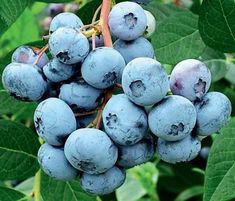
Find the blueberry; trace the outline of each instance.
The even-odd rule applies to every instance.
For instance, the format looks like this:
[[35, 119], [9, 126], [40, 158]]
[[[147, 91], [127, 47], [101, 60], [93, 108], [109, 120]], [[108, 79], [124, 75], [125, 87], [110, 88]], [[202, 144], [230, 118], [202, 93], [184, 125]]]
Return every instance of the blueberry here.
[[60, 12], [61, 14], [64, 10], [65, 5], [61, 3], [50, 3], [47, 9], [48, 15], [49, 15], [53, 17], [59, 14]]
[[21, 100], [32, 101], [36, 101], [40, 99], [43, 96], [47, 89], [47, 83], [44, 79], [42, 75], [41, 70], [36, 66], [30, 65], [32, 64], [14, 63], [10, 63], [4, 70], [2, 76], [2, 80], [4, 87], [8, 92], [11, 95]]
[[119, 168], [115, 166], [101, 174], [96, 175], [86, 174], [88, 173], [83, 173], [81, 179], [81, 186], [83, 189], [85, 191], [90, 194], [95, 195], [103, 195], [108, 194], [113, 192], [124, 183], [126, 176], [125, 170]]
[[58, 82], [66, 80], [70, 78], [75, 72], [75, 70], [73, 66], [71, 65], [67, 65], [63, 63], [62, 63], [57, 59], [55, 58], [53, 59], [43, 67], [43, 71], [45, 75], [50, 81], [54, 82]]
[[[35, 49], [29, 46], [20, 46], [13, 52], [12, 57], [12, 62], [29, 64], [33, 64], [37, 58], [38, 56], [38, 51]], [[45, 53], [44, 52], [36, 65], [40, 68], [41, 68], [49, 62], [49, 59]]]
[[211, 149], [210, 147], [202, 147], [201, 151], [200, 152], [200, 156], [203, 160], [207, 160], [209, 156], [209, 153]]
[[76, 120], [74, 115], [72, 111], [68, 105], [63, 101], [57, 98], [49, 98], [44, 101], [43, 101], [38, 105], [34, 114], [34, 122], [36, 130], [39, 136], [40, 136], [48, 143], [52, 145], [57, 146], [63, 145], [67, 137], [75, 130], [76, 130]]
[[119, 94], [112, 97], [108, 102], [105, 107], [103, 111], [103, 122], [105, 130], [115, 143], [122, 145], [131, 145], [136, 143], [142, 139], [148, 127], [147, 116], [144, 109], [134, 104], [129, 100], [127, 96], [123, 94]]
[[[58, 28], [65, 27], [79, 30], [83, 25], [83, 24], [80, 18], [74, 14], [69, 12], [65, 12], [57, 15], [52, 19], [50, 26], [49, 33], [51, 34], [55, 32]], [[65, 40], [64, 42], [66, 42]]]
[[99, 100], [100, 97], [103, 91], [95, 88], [86, 83], [82, 78], [76, 81], [69, 84], [63, 84], [60, 90], [59, 98], [63, 100], [74, 109], [77, 110], [90, 110], [94, 109], [98, 106]]
[[137, 143], [133, 145], [127, 146], [118, 146], [119, 154], [117, 164], [118, 165], [125, 168], [131, 168], [137, 165], [143, 164], [144, 163], [148, 161], [153, 157], [155, 150], [153, 139], [151, 136], [147, 136]]
[[40, 148], [38, 152], [38, 161], [43, 171], [49, 176], [56, 179], [61, 180], [66, 180], [64, 181], [72, 180], [76, 178], [79, 171], [72, 167], [65, 157], [63, 148], [57, 148], [45, 143]]
[[144, 35], [146, 38], [150, 38], [153, 34], [155, 32], [156, 26], [156, 22], [155, 18], [152, 13], [146, 10], [144, 10], [147, 18], [147, 25]]
[[113, 85], [118, 82], [121, 78], [122, 72], [125, 66], [125, 62], [123, 58], [119, 52], [112, 48], [105, 47], [101, 47], [95, 49], [91, 51], [82, 64], [81, 70], [82, 76], [87, 83], [96, 88], [103, 89], [107, 88]]
[[92, 128], [82, 128], [73, 132], [68, 138], [65, 144], [64, 152], [65, 150], [65, 155], [68, 160], [76, 169], [80, 170], [89, 174], [99, 174], [104, 172], [111, 168], [115, 164], [117, 160], [118, 153], [117, 148], [107, 135], [106, 133], [100, 130]]
[[58, 28], [51, 36], [49, 40], [49, 48], [51, 53], [54, 58], [56, 58], [61, 62], [67, 64], [73, 64], [77, 63], [81, 61], [86, 57], [89, 52], [89, 43], [86, 37], [80, 32], [71, 28], [67, 28], [66, 27], [62, 28]]
[[207, 92], [210, 86], [211, 82], [211, 74], [209, 70], [206, 65], [202, 62], [194, 59], [188, 59], [183, 61], [182, 61], [175, 66], [171, 74], [170, 81], [170, 87], [173, 94], [183, 96], [191, 101], [194, 101], [202, 98]]
[[109, 26], [112, 34], [122, 40], [124, 40], [128, 41], [136, 39], [140, 36], [143, 35], [147, 25], [147, 18], [143, 8], [139, 5], [137, 3], [131, 2], [123, 2], [115, 5], [112, 9], [109, 15]]
[[232, 109], [230, 100], [223, 94], [218, 92], [209, 92], [203, 97], [201, 101], [196, 102], [195, 105], [197, 112], [197, 117], [196, 130], [197, 134], [207, 136], [214, 133], [219, 131], [227, 122], [230, 115], [231, 115], [231, 111]]
[[196, 123], [196, 110], [193, 104], [187, 99], [183, 97], [176, 95], [172, 95], [167, 97], [166, 97], [160, 102], [155, 106], [153, 108], [150, 112], [148, 117], [148, 121], [150, 129], [155, 135], [165, 140], [170, 141], [175, 141], [183, 139], [191, 133]]
[[160, 158], [161, 159], [166, 162], [175, 164], [176, 163], [181, 162], [185, 162], [193, 160], [199, 153], [201, 148], [201, 144], [200, 140], [189, 135], [185, 138], [179, 141], [172, 142], [166, 141], [160, 138], [158, 139], [157, 148], [157, 152]]
[[122, 55], [125, 60], [126, 64], [130, 62], [132, 60], [139, 57], [145, 57], [154, 58], [154, 50], [152, 44], [146, 39], [142, 37], [140, 37], [135, 40], [131, 41], [125, 41], [118, 39], [114, 44], [114, 48]]
[[164, 98], [169, 88], [169, 83], [168, 79], [167, 74], [160, 63], [153, 59], [145, 57], [140, 57], [142, 58], [137, 58], [128, 63], [123, 72], [122, 79], [122, 84], [124, 92], [128, 97], [131, 100], [136, 104], [143, 106], [153, 105], [158, 102]]

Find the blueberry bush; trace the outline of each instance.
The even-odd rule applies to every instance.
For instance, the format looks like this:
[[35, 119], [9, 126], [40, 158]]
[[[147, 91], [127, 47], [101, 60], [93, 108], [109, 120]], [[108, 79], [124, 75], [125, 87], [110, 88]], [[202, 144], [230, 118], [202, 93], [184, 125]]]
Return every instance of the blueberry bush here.
[[0, 7], [0, 201], [164, 201], [235, 201], [235, 34], [235, 0], [57, 0], [1, 0]]

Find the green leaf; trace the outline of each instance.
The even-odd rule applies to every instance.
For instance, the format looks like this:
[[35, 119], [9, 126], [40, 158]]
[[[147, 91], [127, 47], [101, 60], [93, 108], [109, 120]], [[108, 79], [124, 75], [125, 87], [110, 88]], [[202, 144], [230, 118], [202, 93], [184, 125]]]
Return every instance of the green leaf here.
[[146, 191], [143, 187], [139, 181], [132, 175], [131, 175], [130, 171], [127, 171], [127, 174], [126, 179], [124, 183], [121, 187], [116, 190], [116, 196], [118, 201], [136, 201], [141, 198], [148, 193]]
[[235, 197], [235, 153], [235, 118], [232, 118], [228, 124], [221, 130], [220, 135], [217, 136], [213, 144], [210, 152], [206, 170], [204, 190], [204, 201], [226, 201], [230, 200]]
[[30, 178], [26, 180], [25, 180], [16, 186], [14, 189], [21, 192], [25, 194], [30, 194], [32, 192], [34, 181], [34, 177], [32, 177]]
[[230, 63], [225, 60], [219, 59], [210, 59], [212, 60], [205, 61], [205, 63], [208, 67], [209, 68], [212, 75], [212, 82], [214, 82], [218, 81], [224, 77], [228, 71], [229, 69]]
[[156, 167], [153, 163], [152, 163], [149, 162], [142, 165], [138, 166], [135, 167], [130, 170], [132, 175], [138, 180], [146, 191], [148, 195], [156, 200], [159, 200], [158, 196], [156, 192], [156, 185], [158, 180], [159, 174], [159, 173]]
[[32, 130], [27, 128], [21, 124], [8, 121], [4, 120], [0, 120], [0, 131], [1, 135], [0, 142], [0, 179], [8, 180], [13, 179], [24, 179], [34, 175], [39, 168], [36, 155], [40, 145], [38, 139], [36, 135]]
[[42, 176], [41, 189], [41, 193], [43, 200], [50, 201], [76, 201], [96, 201], [96, 197], [90, 196], [82, 190], [79, 180], [67, 181], [68, 182], [60, 181], [56, 180], [48, 176], [43, 173]]
[[203, 195], [203, 186], [195, 186], [191, 187], [185, 190], [179, 194], [175, 200], [176, 201], [186, 201], [196, 196]]
[[152, 43], [154, 47], [156, 55], [157, 60], [163, 63], [168, 64], [175, 64], [185, 59], [192, 58], [197, 58], [201, 55], [204, 50], [205, 46], [201, 38], [197, 27], [198, 17], [190, 12], [189, 11], [185, 11], [175, 14], [171, 15], [171, 16], [165, 19], [158, 25], [155, 33], [152, 38]]
[[0, 115], [9, 114], [14, 114], [14, 118], [17, 118], [21, 119], [33, 117], [32, 116], [36, 107], [36, 103], [32, 102], [24, 102], [17, 100], [9, 95], [6, 91], [0, 91]]
[[0, 35], [2, 35], [16, 20], [24, 10], [27, 6], [28, 4], [28, 0], [1, 0], [0, 7]]
[[76, 14], [80, 17], [84, 24], [90, 24], [92, 20], [92, 18], [97, 8], [101, 5], [102, 1], [103, 0], [94, 0], [92, 1], [91, 1], [86, 4], [80, 9], [78, 10]]
[[184, 12], [187, 10], [180, 7], [177, 7], [171, 4], [163, 4], [156, 1], [152, 1], [145, 6], [143, 6], [143, 8], [151, 12], [154, 16], [157, 22], [157, 24], [159, 24], [165, 19], [169, 17], [178, 13]]
[[27, 8], [11, 27], [5, 32], [1, 38], [0, 42], [0, 46], [1, 50], [0, 57], [21, 45], [38, 40], [40, 40], [39, 29], [38, 24], [35, 19], [35, 17], [32, 12], [32, 11]]
[[235, 64], [234, 63], [230, 63], [230, 67], [226, 75], [225, 74], [225, 79], [231, 83], [231, 84], [235, 85], [235, 78], [234, 80], [235, 76]]
[[179, 193], [190, 187], [196, 186], [203, 185], [204, 176], [200, 173], [199, 172], [195, 172], [193, 168], [195, 167], [190, 164], [191, 163], [184, 163], [176, 164], [173, 166], [170, 164], [165, 163], [161, 161], [157, 166], [158, 169], [160, 174], [158, 184], [159, 189], [163, 189], [168, 192], [180, 194]]
[[235, 1], [233, 0], [204, 0], [202, 4], [200, 13], [199, 22], [199, 30], [202, 37], [202, 38], [207, 45], [211, 47], [219, 50], [223, 52], [235, 52], [235, 28], [234, 24], [235, 14]]
[[9, 188], [0, 187], [0, 200], [3, 201], [24, 201], [28, 200], [25, 198], [24, 200], [25, 195], [20, 192], [17, 191]]

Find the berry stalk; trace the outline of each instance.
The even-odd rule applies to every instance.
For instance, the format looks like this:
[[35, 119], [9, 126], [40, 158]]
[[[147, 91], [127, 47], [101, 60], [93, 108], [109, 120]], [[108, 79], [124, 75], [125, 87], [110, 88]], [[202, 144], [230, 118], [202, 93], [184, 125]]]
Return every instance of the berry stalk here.
[[103, 0], [101, 10], [100, 18], [100, 22], [102, 33], [104, 39], [104, 43], [106, 47], [112, 47], [112, 41], [109, 28], [108, 23], [108, 18], [110, 10], [111, 2], [111, 0]]

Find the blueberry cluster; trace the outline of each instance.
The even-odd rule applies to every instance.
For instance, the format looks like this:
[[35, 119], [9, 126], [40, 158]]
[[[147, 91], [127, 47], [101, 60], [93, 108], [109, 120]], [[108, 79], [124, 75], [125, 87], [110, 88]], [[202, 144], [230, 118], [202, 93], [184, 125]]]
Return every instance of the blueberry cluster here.
[[[82, 21], [75, 15], [71, 13], [62, 13], [55, 16], [50, 25], [49, 49], [53, 58], [49, 61], [47, 54], [42, 54], [38, 62], [34, 62], [38, 57], [40, 50], [26, 46], [19, 47], [13, 54], [12, 63], [7, 66], [3, 73], [3, 83], [7, 91], [13, 96], [22, 100], [40, 101], [34, 115], [35, 128], [38, 134], [45, 142], [38, 151], [38, 161], [45, 173], [54, 178], [61, 180], [71, 180], [80, 177], [81, 185], [86, 192], [96, 195], [101, 195], [111, 193], [125, 182], [125, 170], [148, 161], [153, 157], [155, 150], [162, 160], [171, 163], [190, 161], [197, 156], [201, 148], [200, 136], [207, 136], [220, 130], [226, 124], [231, 112], [231, 103], [225, 95], [217, 92], [211, 92], [207, 93], [211, 82], [211, 73], [204, 63], [194, 59], [185, 60], [177, 64], [171, 73], [170, 80], [161, 63], [154, 59], [154, 49], [147, 38], [154, 32], [155, 20], [151, 13], [144, 10], [139, 4], [132, 2], [122, 2], [113, 7], [109, 16], [109, 25], [112, 35], [117, 38], [113, 47], [98, 47], [91, 50], [88, 38], [79, 30], [83, 25]], [[107, 92], [121, 85], [122, 92], [107, 98]], [[100, 129], [94, 128], [92, 123], [99, 123], [99, 113], [102, 114], [102, 124]], [[91, 113], [95, 110], [98, 115]], [[88, 115], [75, 115], [79, 113]]]

